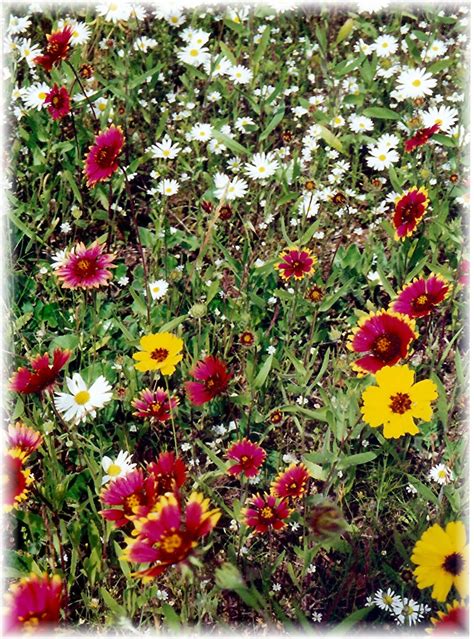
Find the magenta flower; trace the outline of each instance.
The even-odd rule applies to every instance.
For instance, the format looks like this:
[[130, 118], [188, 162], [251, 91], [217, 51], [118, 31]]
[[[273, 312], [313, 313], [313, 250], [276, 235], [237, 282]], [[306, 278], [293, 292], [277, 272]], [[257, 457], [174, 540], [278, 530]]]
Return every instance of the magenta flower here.
[[124, 137], [120, 127], [111, 126], [105, 131], [99, 134], [96, 138], [94, 144], [90, 148], [85, 160], [84, 173], [87, 179], [87, 186], [92, 187], [98, 182], [107, 180], [119, 167], [117, 159], [121, 152], [124, 144]]
[[95, 242], [87, 248], [83, 243], [78, 243], [71, 251], [63, 263], [56, 271], [56, 275], [61, 282], [63, 287], [72, 289], [83, 288], [83, 289], [94, 288], [108, 284], [108, 280], [112, 278], [112, 273], [108, 269], [117, 267], [113, 262], [115, 255], [103, 253], [104, 246]]
[[145, 389], [141, 391], [139, 397], [132, 401], [132, 406], [138, 410], [134, 415], [143, 419], [148, 419], [159, 422], [164, 422], [170, 419], [171, 411], [175, 409], [179, 403], [179, 399], [173, 396], [169, 396], [163, 388], [159, 388], [155, 391]]
[[8, 633], [26, 631], [50, 631], [53, 627], [58, 625], [60, 618], [60, 612], [64, 602], [64, 591], [61, 577], [57, 575], [51, 577], [47, 575], [38, 576], [32, 573], [16, 582], [11, 586], [7, 595], [8, 609], [4, 630]]
[[244, 473], [246, 477], [253, 477], [257, 475], [266, 457], [266, 453], [263, 448], [253, 443], [245, 438], [231, 445], [227, 451], [226, 456], [228, 459], [238, 462], [230, 467], [227, 472], [234, 475]]
[[314, 272], [314, 267], [316, 263], [316, 259], [308, 249], [299, 249], [295, 247], [291, 247], [284, 250], [279, 256], [282, 261], [275, 266], [275, 268], [283, 279], [288, 280], [292, 278], [298, 280], [311, 276]]
[[213, 356], [206, 356], [203, 361], [199, 361], [191, 371], [191, 375], [198, 381], [194, 382], [187, 382], [185, 385], [186, 392], [192, 404], [197, 405], [201, 405], [211, 400], [215, 397], [225, 392], [232, 375], [228, 373], [224, 362]]
[[58, 349], [54, 350], [51, 364], [48, 353], [36, 356], [30, 363], [31, 370], [26, 367], [20, 367], [12, 376], [10, 380], [10, 390], [24, 394], [39, 393], [52, 390], [56, 383], [60, 371], [65, 365], [69, 359], [71, 354], [69, 350]]
[[431, 275], [427, 279], [421, 278], [417, 279], [405, 286], [396, 299], [391, 305], [392, 310], [403, 314], [413, 318], [422, 317], [430, 314], [434, 309], [438, 305], [445, 300], [452, 288], [448, 282], [440, 275]]
[[70, 95], [65, 87], [59, 87], [55, 83], [53, 87], [44, 100], [44, 103], [48, 105], [48, 111], [54, 120], [62, 119], [63, 118], [70, 113]]

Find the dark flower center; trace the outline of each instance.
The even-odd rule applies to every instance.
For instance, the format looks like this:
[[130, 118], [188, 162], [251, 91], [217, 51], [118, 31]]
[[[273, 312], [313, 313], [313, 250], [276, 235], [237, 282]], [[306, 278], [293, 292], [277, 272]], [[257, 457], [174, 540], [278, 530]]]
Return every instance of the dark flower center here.
[[397, 335], [384, 333], [376, 338], [371, 350], [375, 355], [385, 362], [390, 361], [400, 350], [400, 340]]
[[115, 160], [116, 156], [115, 151], [112, 147], [108, 146], [104, 146], [97, 152], [96, 159], [97, 164], [102, 168], [107, 168], [111, 166]]
[[218, 383], [215, 377], [213, 376], [211, 377], [205, 381], [205, 386], [207, 390], [214, 391], [216, 390], [216, 385], [217, 387]]
[[453, 553], [447, 556], [442, 566], [445, 571], [455, 576], [460, 575], [464, 568], [465, 562], [464, 557], [459, 553]]
[[58, 43], [54, 41], [53, 42], [49, 42], [46, 49], [47, 49], [47, 52], [51, 54], [56, 54], [58, 53], [60, 48]]
[[390, 409], [395, 413], [399, 414], [403, 414], [409, 410], [412, 405], [412, 401], [408, 394], [404, 393], [397, 393], [389, 398], [391, 399]]
[[412, 305], [415, 311], [416, 310], [424, 310], [431, 307], [431, 305], [429, 297], [425, 294], [421, 294], [413, 300]]
[[169, 352], [167, 349], [161, 348], [156, 348], [151, 354], [151, 358], [157, 362], [159, 363], [165, 360], [168, 356]]
[[86, 258], [84, 258], [77, 261], [76, 265], [76, 269], [78, 273], [81, 277], [87, 277], [92, 275], [96, 273], [96, 263]]
[[60, 103], [60, 99], [58, 95], [55, 95], [52, 99], [52, 103], [55, 107], [56, 106]]

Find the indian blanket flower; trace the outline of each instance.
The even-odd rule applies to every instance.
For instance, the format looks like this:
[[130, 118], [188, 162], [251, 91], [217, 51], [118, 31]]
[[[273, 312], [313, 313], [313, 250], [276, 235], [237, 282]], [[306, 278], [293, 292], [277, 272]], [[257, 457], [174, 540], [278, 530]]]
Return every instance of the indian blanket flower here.
[[71, 26], [67, 25], [62, 29], [54, 32], [46, 36], [48, 42], [44, 53], [34, 58], [35, 63], [43, 67], [45, 71], [50, 72], [55, 65], [59, 65], [62, 61], [68, 58], [70, 51], [71, 38], [73, 33]]
[[56, 83], [55, 83], [43, 102], [48, 105], [47, 110], [54, 120], [62, 119], [70, 113], [70, 97], [66, 87], [58, 87]]
[[111, 177], [119, 167], [117, 160], [122, 151], [124, 144], [124, 137], [120, 127], [113, 126], [96, 136], [94, 143], [90, 148], [85, 160], [84, 173], [87, 179], [87, 186], [91, 187], [99, 182], [104, 181]]
[[147, 471], [153, 477], [155, 484], [155, 490], [157, 495], [163, 495], [167, 493], [176, 493], [184, 484], [186, 480], [186, 468], [184, 462], [172, 452], [162, 452], [154, 462], [150, 462], [147, 467]]
[[156, 500], [155, 481], [153, 476], [145, 477], [142, 469], [135, 469], [121, 477], [117, 478], [102, 489], [100, 496], [102, 502], [107, 506], [112, 507], [101, 510], [100, 513], [106, 520], [113, 522], [115, 527], [122, 527], [129, 523], [134, 517], [141, 516], [145, 516], [153, 507]]
[[438, 611], [436, 617], [431, 617], [430, 620], [433, 626], [426, 631], [432, 636], [458, 636], [462, 635], [466, 636], [468, 617], [468, 610], [464, 603], [457, 600], [453, 600], [452, 604], [446, 604], [446, 612], [442, 611]]
[[198, 362], [190, 372], [196, 381], [192, 382], [186, 382], [185, 387], [186, 393], [192, 404], [198, 406], [204, 404], [219, 395], [223, 394], [226, 390], [232, 374], [227, 372], [226, 366], [224, 362], [218, 358], [210, 355]]
[[16, 452], [23, 453], [26, 457], [30, 455], [39, 448], [43, 440], [42, 434], [20, 422], [17, 422], [13, 425], [9, 425], [8, 430], [8, 443], [9, 449]]
[[299, 249], [296, 247], [291, 247], [284, 250], [279, 256], [282, 261], [274, 266], [284, 280], [289, 280], [292, 278], [299, 280], [311, 276], [314, 272], [314, 266], [316, 263], [316, 259], [308, 249]]
[[78, 425], [81, 421], [85, 421], [88, 415], [95, 417], [97, 408], [101, 408], [112, 399], [111, 385], [102, 375], [98, 377], [92, 385], [88, 386], [79, 373], [74, 373], [72, 378], [66, 378], [66, 383], [69, 393], [60, 392], [55, 394], [54, 403], [57, 410], [62, 414], [64, 419]]
[[418, 129], [412, 137], [405, 141], [404, 146], [405, 151], [409, 153], [415, 149], [426, 144], [432, 136], [438, 132], [440, 128], [439, 125], [435, 125], [427, 128]]
[[46, 574], [39, 576], [32, 573], [11, 585], [7, 594], [7, 607], [4, 630], [8, 633], [18, 633], [23, 631], [29, 633], [37, 631], [43, 632], [51, 629], [59, 623], [61, 609], [64, 602], [64, 593], [62, 580], [59, 575], [50, 576]]
[[414, 418], [429, 421], [432, 415], [431, 402], [437, 399], [438, 395], [435, 383], [428, 379], [414, 383], [415, 376], [413, 371], [406, 365], [401, 366], [385, 367], [378, 371], [375, 376], [378, 386], [370, 386], [362, 394], [363, 405], [361, 410], [364, 421], [374, 428], [383, 425], [383, 435], [387, 438], [398, 438], [407, 433], [414, 435], [419, 432], [419, 428], [415, 425]]
[[89, 289], [107, 285], [112, 277], [112, 273], [109, 269], [117, 268], [113, 262], [115, 258], [114, 254], [104, 253], [105, 245], [99, 244], [96, 240], [88, 248], [81, 242], [74, 246], [62, 263], [55, 271], [56, 275], [64, 288], [75, 289]]
[[156, 370], [167, 376], [173, 374], [176, 369], [176, 366], [182, 359], [183, 340], [173, 334], [166, 332], [142, 336], [140, 340], [140, 346], [142, 350], [134, 354], [133, 357], [137, 362], [134, 367], [141, 372], [154, 371]]
[[8, 512], [14, 508], [16, 508], [28, 497], [29, 487], [33, 480], [29, 469], [24, 468], [24, 464], [26, 457], [26, 453], [15, 450], [9, 450], [4, 454], [3, 477], [2, 481], [3, 487], [4, 510]]
[[132, 414], [143, 419], [149, 419], [153, 422], [165, 422], [170, 419], [172, 410], [176, 408], [179, 402], [178, 398], [174, 396], [170, 396], [163, 388], [158, 388], [154, 391], [147, 389], [141, 391], [139, 397], [132, 401], [132, 406], [137, 410]]
[[415, 322], [406, 316], [386, 311], [378, 311], [360, 319], [347, 345], [350, 350], [357, 353], [367, 353], [362, 357], [356, 360], [352, 365], [353, 369], [361, 373], [374, 373], [386, 366], [393, 366], [400, 360], [406, 357], [411, 343], [417, 336], [415, 329]]
[[434, 273], [427, 278], [419, 278], [405, 286], [399, 294], [395, 301], [391, 303], [390, 308], [394, 311], [408, 316], [411, 318], [416, 318], [428, 315], [435, 309], [435, 307], [443, 302], [451, 291], [452, 287], [445, 278]]
[[264, 533], [271, 529], [278, 530], [286, 526], [286, 520], [289, 516], [291, 511], [288, 507], [286, 500], [282, 500], [270, 494], [261, 495], [257, 494], [250, 500], [249, 505], [243, 512], [245, 524], [254, 529], [256, 533]]
[[255, 477], [258, 473], [266, 458], [266, 452], [259, 445], [255, 444], [248, 439], [244, 438], [230, 446], [226, 453], [226, 458], [235, 463], [226, 471], [232, 475], [237, 475], [244, 473], [246, 477]]
[[463, 521], [452, 521], [443, 529], [439, 524], [435, 524], [425, 531], [415, 545], [411, 558], [412, 562], [417, 565], [414, 574], [417, 581], [417, 586], [421, 589], [433, 586], [432, 597], [440, 602], [445, 602], [453, 585], [462, 598], [466, 598], [468, 591], [468, 547], [466, 543], [466, 531]]
[[123, 558], [130, 562], [152, 564], [147, 568], [133, 573], [134, 576], [140, 577], [145, 581], [149, 581], [165, 572], [169, 567], [185, 562], [196, 547], [200, 539], [209, 534], [216, 525], [221, 515], [219, 508], [209, 509], [209, 499], [205, 499], [202, 494], [193, 492], [184, 507], [172, 493], [161, 496], [153, 511], [145, 517], [134, 521], [135, 529], [133, 538], [127, 538], [128, 545], [124, 552]]
[[26, 367], [20, 367], [13, 375], [10, 380], [10, 390], [24, 394], [39, 393], [52, 390], [56, 384], [58, 375], [69, 359], [71, 354], [70, 350], [63, 350], [59, 348], [54, 350], [51, 364], [48, 353], [36, 356], [29, 364], [31, 370]]
[[392, 219], [393, 224], [395, 231], [395, 240], [411, 236], [425, 214], [429, 203], [427, 190], [423, 187], [414, 187], [395, 199], [395, 208]]
[[271, 494], [282, 499], [292, 498], [297, 499], [302, 497], [306, 491], [307, 483], [309, 479], [309, 474], [307, 469], [304, 464], [292, 464], [285, 470], [280, 473], [271, 485]]

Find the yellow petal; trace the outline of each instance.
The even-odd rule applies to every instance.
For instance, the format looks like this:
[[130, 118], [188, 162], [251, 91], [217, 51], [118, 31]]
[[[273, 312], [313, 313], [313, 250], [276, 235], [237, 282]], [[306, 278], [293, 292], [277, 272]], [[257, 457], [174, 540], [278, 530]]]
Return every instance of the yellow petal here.
[[377, 372], [375, 376], [378, 384], [387, 392], [391, 394], [394, 392], [407, 392], [413, 384], [414, 380], [414, 372], [406, 365], [402, 365], [398, 366], [391, 366], [384, 367]]
[[408, 433], [413, 435], [417, 434], [419, 430], [414, 423], [413, 419], [409, 413], [403, 414], [397, 414], [391, 413], [390, 420], [385, 424], [383, 433], [385, 438], [398, 438]]
[[431, 405], [427, 402], [418, 402], [412, 406], [411, 411], [414, 417], [421, 419], [424, 421], [428, 421], [431, 419], [433, 412]]
[[410, 392], [411, 399], [415, 402], [429, 402], [433, 401], [438, 398], [438, 393], [436, 385], [431, 380], [427, 379], [419, 382], [415, 384], [412, 388]]
[[460, 575], [454, 577], [453, 579], [454, 585], [461, 597], [464, 598], [468, 595], [468, 574], [467, 570], [463, 570]]
[[465, 548], [466, 544], [466, 532], [464, 524], [462, 521], [454, 521], [448, 523], [445, 528], [446, 532], [450, 539], [453, 545], [453, 551], [458, 552], [463, 552]]
[[374, 427], [379, 426], [385, 422], [389, 416], [389, 412], [386, 400], [386, 394], [378, 386], [371, 386], [364, 391], [362, 395], [363, 404], [361, 411], [365, 422]]
[[453, 584], [453, 577], [448, 573], [442, 570], [438, 575], [436, 579], [432, 593], [432, 597], [438, 601], [442, 602], [446, 601], [447, 596]]

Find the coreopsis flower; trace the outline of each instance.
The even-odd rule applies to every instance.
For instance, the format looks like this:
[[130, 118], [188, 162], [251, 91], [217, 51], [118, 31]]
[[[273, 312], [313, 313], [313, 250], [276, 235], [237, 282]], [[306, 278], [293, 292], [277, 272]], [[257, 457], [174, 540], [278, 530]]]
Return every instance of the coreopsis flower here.
[[48, 354], [36, 356], [30, 363], [31, 371], [25, 367], [20, 367], [13, 375], [10, 380], [10, 390], [23, 394], [40, 393], [52, 390], [56, 384], [59, 372], [65, 365], [69, 359], [71, 354], [70, 350], [63, 350], [59, 348], [53, 351], [52, 363], [50, 363]]
[[249, 331], [244, 331], [239, 337], [239, 342], [241, 345], [250, 347], [251, 346], [255, 343], [255, 337], [253, 333]]
[[64, 602], [64, 594], [62, 581], [59, 575], [50, 576], [46, 574], [39, 576], [33, 573], [11, 585], [7, 594], [7, 607], [4, 630], [8, 633], [17, 633], [22, 632], [29, 633], [37, 631], [41, 632], [50, 631], [59, 623], [61, 609]]
[[136, 469], [127, 473], [123, 476], [115, 479], [102, 489], [100, 498], [104, 505], [113, 507], [101, 510], [100, 513], [106, 520], [113, 522], [115, 527], [122, 527], [129, 523], [134, 517], [141, 516], [146, 516], [153, 507], [156, 501], [155, 482], [153, 476], [144, 477], [144, 472], [140, 469]]
[[101, 463], [104, 473], [105, 473], [102, 479], [102, 484], [105, 484], [110, 481], [123, 477], [128, 473], [135, 469], [136, 464], [131, 462], [132, 458], [131, 453], [121, 450], [115, 459], [105, 456], [102, 458]]
[[115, 255], [104, 252], [106, 246], [95, 241], [88, 248], [81, 242], [74, 246], [70, 252], [65, 257], [63, 263], [54, 271], [64, 288], [75, 289], [79, 288], [84, 289], [96, 288], [107, 285], [112, 277], [110, 269], [117, 268], [114, 263]]
[[419, 278], [405, 286], [394, 301], [390, 304], [390, 308], [394, 311], [408, 316], [411, 318], [416, 318], [428, 315], [440, 304], [444, 301], [453, 288], [443, 276], [433, 274], [426, 278]]
[[316, 263], [316, 257], [312, 255], [311, 251], [307, 249], [299, 249], [296, 247], [289, 247], [283, 251], [280, 255], [281, 262], [275, 265], [275, 268], [283, 279], [288, 280], [292, 278], [298, 280], [311, 276], [314, 272], [314, 267]]
[[19, 506], [28, 497], [29, 491], [29, 487], [33, 481], [30, 470], [24, 467], [24, 463], [26, 458], [26, 453], [16, 450], [9, 450], [4, 454], [3, 477], [3, 488], [4, 510], [9, 511]]
[[46, 97], [44, 101], [48, 106], [48, 111], [54, 120], [61, 119], [70, 113], [70, 97], [66, 87], [60, 87], [55, 83], [53, 87]]
[[47, 35], [46, 37], [48, 41], [46, 48], [45, 53], [33, 59], [35, 63], [43, 67], [49, 73], [55, 65], [59, 65], [62, 61], [67, 59], [69, 55], [72, 35], [72, 29], [68, 24], [62, 29]]
[[385, 366], [393, 366], [400, 360], [406, 357], [412, 341], [417, 337], [414, 320], [403, 315], [385, 311], [378, 311], [360, 319], [349, 340], [347, 346], [350, 350], [359, 353], [368, 353], [351, 364], [353, 369], [361, 373], [374, 373]]
[[446, 604], [446, 612], [442, 611], [438, 611], [436, 617], [431, 617], [430, 620], [433, 625], [428, 631], [431, 636], [443, 636], [448, 637], [455, 636], [466, 635], [468, 618], [468, 610], [464, 603], [457, 600], [453, 600], [452, 604]]
[[23, 453], [26, 457], [30, 455], [39, 448], [43, 440], [42, 434], [20, 422], [17, 422], [13, 425], [9, 425], [8, 430], [8, 448], [16, 453]]
[[424, 216], [428, 207], [429, 201], [427, 190], [423, 187], [414, 187], [395, 199], [395, 206], [392, 221], [395, 231], [395, 239], [398, 240], [406, 237], [410, 237]]
[[445, 602], [453, 585], [462, 598], [466, 598], [468, 591], [468, 572], [467, 568], [468, 556], [468, 547], [466, 543], [466, 533], [464, 524], [460, 521], [452, 521], [443, 529], [439, 524], [435, 524], [425, 531], [415, 545], [412, 555], [411, 560], [417, 567], [414, 572], [418, 587], [421, 589], [433, 586], [432, 597], [440, 602]]
[[286, 520], [289, 516], [291, 512], [286, 501], [265, 493], [263, 496], [257, 494], [250, 500], [249, 505], [243, 512], [245, 524], [254, 529], [256, 533], [264, 533], [271, 529], [278, 530], [286, 526]]
[[174, 396], [169, 396], [167, 392], [162, 388], [158, 388], [154, 391], [147, 389], [142, 390], [138, 398], [132, 401], [132, 406], [138, 410], [132, 414], [143, 419], [149, 419], [153, 422], [164, 422], [170, 419], [172, 410], [176, 408], [179, 402], [178, 398]]
[[112, 399], [111, 385], [102, 375], [98, 377], [92, 385], [88, 386], [79, 373], [74, 373], [71, 379], [66, 376], [66, 383], [69, 393], [55, 393], [54, 403], [57, 409], [63, 416], [64, 420], [69, 421], [76, 425], [85, 420], [89, 415], [94, 418], [96, 415], [96, 409], [101, 408]]
[[172, 492], [177, 493], [186, 480], [186, 468], [184, 462], [172, 452], [162, 452], [154, 462], [150, 462], [147, 467], [147, 472], [154, 478], [156, 494], [161, 495]]
[[176, 369], [176, 366], [182, 359], [183, 340], [176, 336], [168, 332], [144, 335], [140, 340], [140, 346], [142, 350], [132, 355], [137, 362], [134, 367], [141, 372], [154, 371], [156, 370], [167, 376], [173, 374]]
[[431, 402], [437, 399], [438, 395], [435, 383], [428, 379], [414, 384], [415, 374], [406, 364], [402, 366], [387, 366], [376, 372], [375, 376], [378, 386], [370, 386], [362, 394], [363, 405], [361, 410], [364, 421], [374, 428], [383, 425], [383, 435], [387, 438], [398, 438], [407, 433], [414, 435], [418, 433], [419, 429], [414, 422], [414, 418], [418, 418], [424, 421], [430, 421], [432, 414]]
[[428, 142], [431, 137], [439, 131], [439, 125], [435, 125], [430, 127], [417, 130], [413, 136], [408, 139], [404, 142], [404, 146], [405, 152], [411, 153], [414, 149], [424, 145]]
[[111, 177], [119, 167], [117, 160], [122, 151], [124, 144], [124, 137], [121, 128], [113, 125], [106, 130], [97, 135], [93, 144], [90, 148], [84, 162], [84, 173], [87, 179], [87, 187], [93, 186], [99, 182], [104, 181]]
[[219, 508], [209, 509], [209, 500], [199, 493], [193, 492], [184, 507], [173, 494], [169, 493], [160, 497], [152, 512], [145, 517], [134, 522], [135, 528], [134, 537], [128, 539], [128, 545], [124, 552], [123, 559], [131, 562], [151, 564], [148, 568], [132, 573], [144, 581], [149, 581], [165, 572], [168, 568], [186, 561], [202, 537], [208, 535], [216, 525], [221, 515]]
[[307, 468], [301, 463], [299, 464], [292, 464], [285, 470], [281, 472], [271, 485], [271, 494], [282, 499], [292, 498], [297, 499], [302, 497], [306, 491], [307, 483], [309, 479], [309, 474]]
[[244, 473], [246, 477], [255, 477], [258, 473], [266, 458], [266, 452], [259, 445], [255, 444], [246, 438], [240, 440], [229, 447], [226, 453], [226, 458], [235, 463], [226, 471], [232, 475], [237, 475]]
[[197, 406], [201, 405], [224, 393], [233, 374], [227, 372], [226, 366], [224, 362], [218, 358], [213, 356], [208, 356], [196, 364], [190, 373], [197, 381], [185, 383], [185, 387], [186, 393], [191, 403]]

